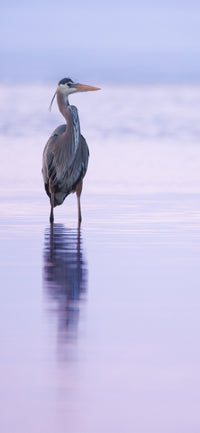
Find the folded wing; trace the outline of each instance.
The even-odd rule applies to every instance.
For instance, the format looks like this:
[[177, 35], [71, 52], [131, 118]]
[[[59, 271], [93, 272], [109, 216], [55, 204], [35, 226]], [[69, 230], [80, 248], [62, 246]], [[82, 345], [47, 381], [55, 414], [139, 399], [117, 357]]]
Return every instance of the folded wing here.
[[69, 113], [67, 121], [67, 125], [61, 125], [53, 132], [46, 145], [43, 154], [43, 166], [42, 170], [45, 187], [45, 189], [49, 197], [51, 192], [54, 192], [54, 207], [63, 203], [65, 197], [75, 190], [77, 183], [83, 179], [87, 170], [89, 155], [89, 150], [86, 142], [84, 138], [80, 133], [80, 129], [78, 115], [76, 107], [72, 106], [69, 106]]

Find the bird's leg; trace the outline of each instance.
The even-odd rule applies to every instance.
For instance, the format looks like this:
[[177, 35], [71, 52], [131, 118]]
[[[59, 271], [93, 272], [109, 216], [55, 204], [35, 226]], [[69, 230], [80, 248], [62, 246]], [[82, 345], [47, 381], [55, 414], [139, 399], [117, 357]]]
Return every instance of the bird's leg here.
[[76, 189], [77, 200], [78, 208], [78, 222], [79, 226], [80, 226], [82, 219], [81, 213], [81, 209], [80, 198], [82, 190], [82, 181], [81, 181], [77, 184]]
[[81, 209], [80, 200], [80, 196], [77, 196], [78, 208], [78, 222], [80, 226], [82, 220]]
[[54, 219], [53, 209], [54, 207], [54, 194], [55, 193], [51, 192], [51, 207], [50, 218], [50, 222], [53, 223]]

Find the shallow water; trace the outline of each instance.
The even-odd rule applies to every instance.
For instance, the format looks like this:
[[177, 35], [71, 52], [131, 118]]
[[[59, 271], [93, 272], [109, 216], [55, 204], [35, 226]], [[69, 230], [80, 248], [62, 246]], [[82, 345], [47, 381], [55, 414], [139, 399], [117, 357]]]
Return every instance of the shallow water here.
[[83, 199], [84, 222], [79, 232], [74, 216], [75, 197], [69, 198], [61, 210], [57, 210], [57, 220], [53, 229], [49, 226], [45, 212], [49, 210], [44, 201], [32, 198], [27, 201], [20, 199], [21, 206], [26, 210], [26, 217], [17, 212], [17, 206], [6, 217], [1, 217], [1, 374], [1, 432], [75, 432], [147, 432], [199, 431], [200, 373], [199, 367], [200, 357], [199, 341], [200, 319], [199, 313], [200, 299], [199, 291], [200, 275], [199, 269], [200, 251], [200, 208], [198, 196], [137, 196], [97, 196], [89, 195]]
[[[200, 351], [198, 342], [200, 329], [200, 270], [200, 210], [197, 157], [199, 150], [188, 121], [186, 129], [190, 140], [190, 147], [184, 142], [182, 159], [184, 174], [179, 170], [173, 179], [172, 165], [177, 168], [181, 139], [177, 134], [167, 142], [160, 137], [160, 145], [164, 150], [164, 157], [155, 132], [156, 147], [152, 144], [150, 129], [142, 141], [142, 149], [136, 146], [133, 131], [127, 133], [120, 131], [120, 137], [124, 137], [123, 153], [119, 141], [113, 142], [113, 134], [105, 134], [104, 151], [100, 150], [103, 130], [94, 127], [90, 138], [94, 137], [94, 147], [91, 151], [91, 170], [88, 174], [82, 198], [83, 223], [81, 229], [77, 228], [76, 198], [71, 194], [62, 206], [55, 209], [55, 223], [53, 228], [48, 224], [49, 202], [43, 190], [40, 171], [44, 133], [35, 130], [35, 140], [39, 142], [34, 154], [33, 138], [15, 125], [11, 125], [7, 116], [7, 127], [1, 131], [3, 162], [3, 186], [0, 205], [0, 239], [1, 311], [0, 318], [1, 340], [0, 432], [5, 433], [53, 433], [57, 432], [88, 433], [132, 433], [199, 432], [200, 424], [199, 410], [200, 398]], [[166, 94], [165, 88], [153, 93], [148, 89], [153, 107], [151, 124]], [[122, 170], [118, 171], [119, 163], [127, 161], [126, 155], [134, 157], [130, 150], [130, 139], [136, 151], [136, 160], [128, 161], [128, 167], [133, 167], [138, 175], [127, 174], [127, 164], [121, 164]], [[166, 173], [157, 167], [153, 177], [156, 148]], [[17, 114], [22, 121], [29, 109], [20, 102]], [[148, 173], [144, 170], [143, 157], [148, 148], [150, 157]], [[105, 155], [105, 173], [101, 169], [103, 163], [101, 159], [94, 160], [96, 150], [98, 156]], [[175, 162], [170, 160], [172, 143], [174, 147], [173, 154], [178, 156]], [[94, 107], [93, 116], [96, 123], [100, 108]], [[111, 157], [118, 148], [119, 152], [114, 165]], [[108, 184], [109, 174], [106, 168], [112, 166], [112, 179]], [[187, 194], [188, 168], [192, 174]], [[192, 194], [192, 186], [196, 179], [196, 194]], [[183, 119], [177, 115], [176, 123], [182, 125]], [[33, 96], [36, 92], [32, 90], [33, 107], [37, 106]], [[140, 92], [132, 91], [140, 101]], [[141, 113], [135, 108], [135, 120]], [[48, 123], [43, 119], [47, 134]], [[163, 123], [168, 118], [164, 112]], [[177, 105], [177, 89], [174, 97]], [[137, 132], [137, 141], [141, 135]]]

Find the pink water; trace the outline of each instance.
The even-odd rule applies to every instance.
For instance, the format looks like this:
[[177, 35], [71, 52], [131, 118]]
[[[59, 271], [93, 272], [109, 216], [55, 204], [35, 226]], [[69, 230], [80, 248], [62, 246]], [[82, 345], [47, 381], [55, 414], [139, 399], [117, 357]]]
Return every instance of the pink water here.
[[[76, 227], [75, 197], [71, 197], [61, 210], [57, 209], [57, 221], [52, 232], [48, 223], [46, 198], [22, 197], [17, 200], [6, 199], [1, 202], [1, 210], [8, 208], [6, 217], [1, 216], [1, 316], [1, 429], [2, 433], [63, 432], [83, 433], [122, 432], [198, 432], [200, 427], [199, 405], [200, 401], [200, 352], [199, 345], [200, 317], [199, 313], [200, 299], [199, 291], [200, 275], [199, 269], [200, 251], [199, 196], [120, 196], [88, 195], [83, 198], [83, 210], [84, 220], [80, 233]], [[20, 212], [16, 209], [20, 201]]]
[[53, 88], [46, 86], [0, 86], [0, 139], [1, 161], [0, 244], [0, 433], [200, 433], [200, 350], [199, 345], [200, 323], [200, 132], [199, 127], [200, 87], [177, 86], [105, 87], [96, 99], [89, 94], [71, 101], [79, 107], [82, 132], [86, 137], [90, 148], [90, 161], [82, 197], [83, 224], [80, 231], [77, 230], [76, 197], [69, 196], [63, 205], [55, 209], [55, 223], [53, 231], [49, 225], [49, 201], [43, 189], [41, 171], [41, 159], [43, 147], [52, 130], [63, 121], [55, 106], [51, 115], [48, 108]]

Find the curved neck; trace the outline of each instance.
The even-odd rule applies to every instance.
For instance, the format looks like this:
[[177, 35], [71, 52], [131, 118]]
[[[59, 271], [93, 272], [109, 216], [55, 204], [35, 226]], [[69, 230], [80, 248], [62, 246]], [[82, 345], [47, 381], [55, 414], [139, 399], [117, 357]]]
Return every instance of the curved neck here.
[[65, 118], [67, 125], [65, 132], [63, 134], [67, 135], [70, 139], [71, 145], [71, 152], [74, 153], [77, 149], [79, 145], [80, 139], [80, 127], [78, 113], [77, 108], [74, 106], [69, 104], [68, 99], [67, 97], [63, 95], [63, 93], [58, 90], [57, 93], [57, 101], [59, 109], [64, 118]]
[[61, 113], [64, 117], [66, 120], [67, 122], [68, 118], [67, 120], [68, 115], [67, 117], [68, 112], [67, 108], [69, 105], [68, 97], [67, 97], [61, 93], [58, 89], [57, 91], [57, 102], [59, 109]]

